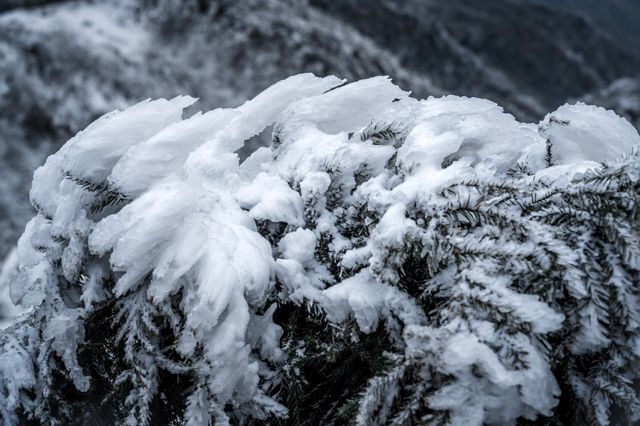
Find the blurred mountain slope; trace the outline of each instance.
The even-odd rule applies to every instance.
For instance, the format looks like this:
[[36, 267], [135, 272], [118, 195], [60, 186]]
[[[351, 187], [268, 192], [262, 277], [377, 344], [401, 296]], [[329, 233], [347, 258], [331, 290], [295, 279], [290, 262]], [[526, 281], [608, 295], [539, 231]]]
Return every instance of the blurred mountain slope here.
[[429, 76], [435, 84], [452, 93], [490, 98], [525, 119], [533, 119], [565, 102], [569, 98], [593, 91], [613, 80], [640, 71], [640, 62], [581, 17], [527, 3], [508, 0], [484, 0], [480, 2], [472, 0], [369, 0], [366, 8], [357, 0], [311, 0], [312, 4], [350, 24], [386, 48], [395, 52], [405, 67]]
[[533, 3], [546, 5], [548, 7], [583, 16], [589, 20], [596, 26], [609, 34], [623, 46], [629, 50], [632, 54], [640, 55], [640, 2], [636, 0], [526, 0]]

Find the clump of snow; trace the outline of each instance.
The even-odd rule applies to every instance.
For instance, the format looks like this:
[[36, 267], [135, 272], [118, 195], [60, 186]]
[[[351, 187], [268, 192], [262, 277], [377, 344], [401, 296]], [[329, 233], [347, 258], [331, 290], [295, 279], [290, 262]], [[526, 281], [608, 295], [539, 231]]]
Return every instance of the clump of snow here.
[[11, 282], [14, 280], [17, 273], [18, 265], [18, 256], [17, 249], [13, 249], [5, 259], [0, 270], [0, 329], [4, 329], [11, 325], [15, 321], [18, 316], [24, 312], [24, 308], [13, 303], [10, 294], [10, 290]]
[[249, 185], [241, 187], [236, 195], [238, 201], [242, 207], [248, 210], [251, 217], [257, 220], [268, 220], [274, 222], [284, 222], [293, 225], [304, 225], [303, 212], [303, 203], [301, 197], [281, 178], [264, 173], [259, 173]]
[[[68, 144], [64, 160], [65, 170], [75, 176], [93, 181], [102, 181], [107, 178], [116, 163], [127, 150], [151, 137], [169, 125], [181, 119], [183, 109], [194, 103], [196, 99], [186, 96], [181, 96], [168, 101], [164, 99], [141, 102], [128, 109], [126, 113], [118, 111], [106, 114], [75, 136]], [[122, 133], [121, 128], [128, 128], [128, 132]]]
[[349, 317], [354, 317], [360, 329], [366, 333], [374, 331], [383, 316], [392, 314], [397, 316], [408, 323], [420, 323], [425, 320], [423, 314], [413, 301], [395, 288], [381, 283], [375, 279], [374, 275], [370, 271], [365, 270], [341, 282], [322, 292], [321, 306], [323, 306], [329, 319], [337, 323], [345, 322]]
[[606, 162], [615, 160], [627, 152], [631, 147], [640, 143], [640, 138], [637, 131], [632, 124], [612, 111], [600, 107], [587, 105], [579, 102], [573, 105], [563, 105], [554, 112], [548, 114], [540, 124], [541, 134], [550, 142], [553, 164], [563, 165], [584, 161]]
[[307, 229], [299, 228], [295, 231], [287, 234], [281, 239], [278, 245], [279, 250], [283, 259], [292, 259], [303, 265], [307, 265], [313, 258], [316, 245], [316, 237], [313, 231]]

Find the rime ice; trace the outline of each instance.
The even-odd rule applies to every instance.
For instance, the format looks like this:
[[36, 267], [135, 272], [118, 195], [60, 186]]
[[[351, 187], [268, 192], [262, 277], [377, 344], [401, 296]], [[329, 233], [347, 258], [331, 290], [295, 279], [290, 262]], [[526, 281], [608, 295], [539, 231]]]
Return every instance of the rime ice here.
[[[616, 251], [606, 242], [591, 248], [589, 214], [578, 217], [585, 235], [551, 218], [563, 212], [562, 201], [580, 196], [579, 185], [595, 185], [604, 195], [608, 187], [596, 180], [611, 171], [594, 162], [609, 161], [637, 182], [637, 159], [613, 161], [640, 143], [637, 131], [613, 113], [580, 104], [562, 107], [537, 126], [518, 122], [491, 101], [450, 96], [416, 101], [383, 76], [343, 85], [338, 78], [301, 74], [279, 82], [236, 109], [218, 109], [182, 119], [182, 110], [196, 100], [189, 97], [148, 101], [105, 115], [70, 140], [35, 173], [30, 199], [39, 213], [28, 225], [18, 247], [19, 272], [12, 284], [12, 299], [33, 309], [26, 318], [0, 334], [0, 414], [11, 423], [22, 413], [47, 418], [46, 399], [54, 385], [47, 375], [48, 368], [60, 368], [80, 393], [90, 391], [91, 380], [79, 363], [76, 353], [85, 342], [86, 326], [100, 306], [112, 309], [114, 342], [123, 350], [122, 370], [113, 372], [113, 387], [126, 385], [127, 424], [149, 424], [153, 399], [162, 393], [160, 371], [189, 378], [183, 421], [199, 425], [213, 417], [220, 424], [287, 416], [287, 409], [273, 392], [288, 356], [280, 345], [284, 329], [273, 320], [280, 302], [317, 310], [330, 323], [365, 335], [382, 329], [392, 344], [393, 369], [371, 379], [361, 397], [357, 419], [361, 424], [407, 420], [421, 410], [453, 424], [511, 423], [518, 419], [552, 414], [560, 390], [547, 347], [551, 333], [566, 333], [565, 355], [604, 349], [614, 340], [626, 350], [615, 365], [626, 366], [624, 357], [637, 350], [638, 296], [628, 288], [638, 272], [637, 233], [622, 217], [605, 216], [619, 232]], [[612, 285], [629, 322], [625, 336], [609, 328], [599, 301], [591, 299], [599, 284], [591, 280], [589, 258], [594, 251], [612, 258]], [[241, 164], [235, 152], [249, 139], [273, 124], [272, 146], [259, 149]], [[578, 394], [592, 391], [587, 377], [575, 375], [571, 384]], [[401, 405], [401, 384], [411, 382], [411, 404]], [[598, 417], [606, 420], [610, 400], [597, 401]], [[574, 200], [573, 211], [591, 208]]]

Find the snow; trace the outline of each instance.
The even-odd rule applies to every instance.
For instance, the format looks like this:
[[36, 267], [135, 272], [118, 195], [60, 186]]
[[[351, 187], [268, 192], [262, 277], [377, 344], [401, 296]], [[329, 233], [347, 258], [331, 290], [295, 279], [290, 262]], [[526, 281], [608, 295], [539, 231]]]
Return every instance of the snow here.
[[291, 259], [300, 263], [301, 265], [306, 266], [310, 263], [313, 258], [316, 245], [316, 237], [314, 232], [308, 229], [298, 228], [293, 232], [289, 233], [282, 238], [278, 244], [278, 248], [283, 259]]
[[474, 167], [478, 173], [489, 175], [496, 173], [504, 173], [520, 161], [525, 162], [535, 169], [541, 166], [542, 156], [527, 158], [524, 153], [537, 147], [544, 147], [544, 140], [537, 132], [535, 126], [521, 123], [512, 116], [503, 112], [502, 108], [490, 101], [453, 96], [438, 98], [432, 98], [423, 104], [418, 113], [420, 122], [410, 132], [404, 144], [398, 151], [398, 164], [414, 176], [394, 189], [400, 195], [410, 198], [418, 192], [431, 193], [455, 179], [470, 167]]
[[[169, 100], [161, 99], [152, 101], [148, 100], [137, 104], [127, 109], [125, 113], [117, 111], [106, 114], [75, 136], [69, 143], [64, 162], [67, 171], [76, 177], [83, 178], [93, 181], [101, 181], [107, 178], [120, 157], [130, 148], [154, 135], [169, 125], [175, 123], [181, 119], [183, 109], [194, 103], [196, 99], [186, 96], [182, 96]], [[128, 130], [122, 133], [123, 128]]]
[[0, 330], [4, 329], [13, 324], [17, 317], [25, 311], [25, 309], [13, 303], [10, 296], [10, 286], [12, 281], [17, 273], [18, 265], [18, 256], [17, 249], [14, 248], [9, 254], [3, 262], [0, 271]]
[[640, 137], [637, 130], [626, 120], [620, 117], [610, 110], [606, 110], [601, 107], [587, 105], [583, 103], [577, 103], [573, 105], [563, 105], [554, 112], [548, 114], [540, 124], [541, 134], [551, 142], [554, 164], [562, 165], [585, 161], [603, 162], [612, 161], [629, 151], [634, 146], [640, 144]]
[[43, 254], [37, 252], [32, 245], [32, 237], [36, 242], [37, 231], [46, 231], [47, 225], [45, 221], [40, 217], [36, 217], [29, 222], [26, 227], [25, 232], [19, 241], [17, 249], [19, 262], [18, 269], [20, 273], [11, 281], [10, 288], [11, 302], [25, 307], [36, 306], [40, 304], [45, 296], [44, 289], [49, 279], [50, 267]]
[[315, 302], [321, 298], [322, 290], [327, 286], [323, 280], [324, 276], [320, 273], [312, 274], [298, 261], [291, 259], [276, 259], [275, 270], [277, 280], [283, 284], [285, 293], [288, 299], [297, 304], [301, 304], [307, 301]]
[[342, 132], [356, 131], [367, 125], [376, 117], [380, 116], [392, 101], [405, 98], [410, 94], [393, 85], [389, 77], [374, 77], [348, 84], [318, 96], [307, 98], [293, 104], [283, 113], [282, 119], [295, 125], [296, 122], [311, 122], [323, 132], [331, 134]]
[[185, 166], [187, 173], [208, 173], [209, 163], [221, 152], [234, 152], [241, 148], [244, 142], [250, 138], [260, 133], [267, 127], [273, 124], [281, 112], [291, 103], [306, 97], [320, 94], [342, 83], [342, 81], [333, 76], [329, 77], [319, 78], [307, 73], [293, 76], [279, 82], [268, 88], [253, 99], [245, 103], [236, 109], [238, 115], [208, 141], [191, 153], [187, 159]]
[[387, 293], [391, 289], [376, 282], [371, 273], [367, 271], [359, 274], [340, 283], [324, 291], [323, 294], [326, 299], [326, 309], [328, 318], [335, 323], [340, 323], [345, 322], [350, 315], [354, 316], [359, 327], [364, 332], [369, 333], [375, 330], [380, 318], [380, 310], [384, 303]]
[[2, 349], [2, 362], [0, 362], [0, 375], [8, 392], [3, 399], [3, 404], [0, 408], [0, 412], [3, 416], [4, 421], [8, 422], [14, 420], [18, 421], [12, 414], [20, 407], [21, 397], [20, 390], [32, 388], [36, 385], [36, 375], [34, 370], [34, 366], [27, 351], [23, 347], [20, 340], [24, 338], [28, 338], [30, 334], [37, 334], [37, 330], [28, 328], [20, 335], [2, 335], [0, 342]]
[[165, 177], [168, 170], [177, 170], [185, 163], [188, 154], [205, 142], [217, 131], [222, 128], [233, 118], [237, 116], [238, 112], [232, 109], [217, 109], [203, 114], [199, 112], [187, 119], [171, 124], [153, 136], [129, 149], [119, 160], [114, 167], [109, 179], [113, 186], [127, 194], [137, 195], [148, 188], [157, 181]]
[[278, 177], [270, 175], [266, 173], [259, 173], [251, 183], [240, 188], [237, 193], [236, 197], [241, 207], [248, 210], [251, 217], [257, 220], [268, 220], [274, 222], [283, 222], [293, 225], [300, 226], [304, 224], [303, 211], [303, 201], [299, 194], [292, 189], [285, 181]]
[[[530, 405], [538, 412], [548, 415], [557, 403], [556, 396], [560, 394], [559, 388], [550, 370], [534, 351], [527, 357], [532, 366], [523, 372], [506, 370], [490, 347], [483, 343], [473, 334], [459, 333], [450, 339], [443, 349], [442, 359], [444, 371], [461, 378], [461, 382], [446, 386], [429, 399], [430, 406], [436, 409], [452, 409], [452, 424], [465, 424], [470, 418], [468, 410], [473, 409], [488, 422], [494, 424], [507, 423], [522, 412], [525, 404]], [[469, 368], [476, 365], [489, 380], [480, 386], [472, 378]], [[521, 402], [513, 397], [513, 392], [518, 392], [522, 388]]]
[[415, 303], [393, 287], [378, 282], [370, 271], [365, 270], [327, 289], [322, 292], [321, 304], [330, 320], [337, 323], [345, 322], [349, 317], [354, 317], [360, 329], [365, 333], [369, 333], [375, 330], [385, 310], [392, 312], [404, 320], [410, 319], [414, 322], [421, 322], [423, 317]]
[[463, 275], [472, 276], [474, 281], [486, 283], [486, 294], [494, 292], [498, 299], [498, 304], [497, 308], [503, 307], [512, 311], [513, 315], [520, 318], [523, 321], [531, 324], [534, 332], [542, 334], [550, 333], [559, 330], [564, 320], [564, 316], [556, 312], [545, 303], [540, 300], [537, 296], [517, 293], [509, 288], [509, 281], [505, 278], [488, 277], [482, 270], [470, 268]]

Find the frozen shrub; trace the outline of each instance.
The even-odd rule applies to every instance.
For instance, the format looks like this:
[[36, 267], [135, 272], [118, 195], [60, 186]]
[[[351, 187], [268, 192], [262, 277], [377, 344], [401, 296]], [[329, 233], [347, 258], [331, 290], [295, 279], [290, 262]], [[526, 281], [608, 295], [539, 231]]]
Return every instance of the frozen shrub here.
[[[302, 74], [281, 81], [238, 108], [215, 110], [181, 119], [182, 110], [195, 101], [188, 97], [151, 101], [105, 115], [70, 140], [35, 173], [30, 200], [39, 213], [28, 225], [18, 247], [19, 271], [12, 283], [12, 300], [34, 308], [16, 324], [0, 334], [0, 409], [7, 425], [29, 418], [44, 423], [82, 423], [98, 416], [115, 423], [154, 424], [175, 420], [189, 424], [263, 423], [326, 424], [508, 424], [520, 419], [536, 421], [552, 415], [562, 420], [608, 424], [616, 417], [639, 419], [638, 384], [640, 248], [638, 225], [639, 136], [632, 126], [611, 112], [583, 105], [563, 106], [537, 126], [518, 122], [490, 101], [456, 97], [415, 100], [382, 76], [344, 85], [340, 79]], [[236, 153], [245, 142], [273, 124], [272, 144], [240, 162]]]

